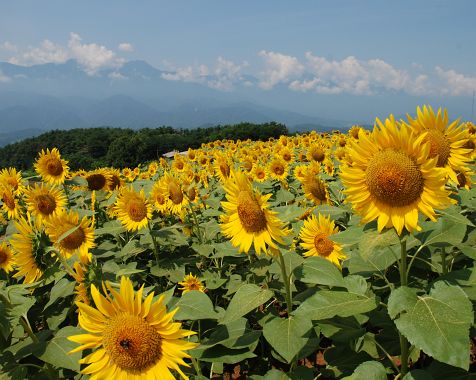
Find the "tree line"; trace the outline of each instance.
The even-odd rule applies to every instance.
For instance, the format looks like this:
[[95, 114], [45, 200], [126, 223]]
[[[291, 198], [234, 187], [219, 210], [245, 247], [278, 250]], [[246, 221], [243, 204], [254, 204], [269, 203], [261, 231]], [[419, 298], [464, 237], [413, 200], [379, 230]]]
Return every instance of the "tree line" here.
[[110, 166], [121, 168], [136, 166], [144, 161], [158, 160], [164, 153], [174, 150], [180, 151], [198, 148], [203, 143], [224, 139], [235, 140], [266, 140], [270, 138], [288, 134], [287, 126], [274, 122], [260, 124], [246, 123], [191, 129], [177, 129], [167, 126], [155, 128], [146, 128], [138, 130], [106, 127], [64, 130], [53, 130], [32, 138], [26, 139], [6, 146], [0, 149], [0, 167], [7, 167], [11, 166], [21, 170], [25, 170], [31, 168], [39, 152], [43, 149], [57, 147], [63, 158], [67, 160], [71, 169], [76, 170], [82, 168], [87, 170], [99, 167]]

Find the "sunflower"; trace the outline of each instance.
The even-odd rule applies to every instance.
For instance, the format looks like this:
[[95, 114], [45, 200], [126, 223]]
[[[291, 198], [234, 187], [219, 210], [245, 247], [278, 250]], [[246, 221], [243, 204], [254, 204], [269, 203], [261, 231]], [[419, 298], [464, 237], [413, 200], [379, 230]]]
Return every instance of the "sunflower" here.
[[304, 177], [302, 180], [302, 186], [304, 193], [304, 195], [316, 205], [325, 204], [330, 204], [330, 199], [328, 189], [326, 183], [312, 170], [309, 167], [307, 171], [304, 175]]
[[114, 207], [114, 211], [118, 219], [128, 231], [134, 231], [139, 230], [148, 225], [148, 221], [152, 218], [152, 206], [146, 198], [143, 189], [138, 192], [134, 190], [132, 187], [123, 187], [117, 197]]
[[91, 376], [91, 380], [95, 380], [111, 378], [124, 379], [174, 379], [171, 369], [179, 373], [183, 379], [188, 379], [178, 365], [188, 366], [183, 359], [191, 357], [185, 351], [195, 348], [197, 344], [183, 339], [196, 333], [192, 331], [183, 329], [181, 323], [171, 321], [177, 309], [167, 313], [163, 295], [153, 302], [154, 292], [150, 293], [144, 301], [142, 297], [144, 286], [135, 294], [131, 280], [123, 276], [121, 280], [119, 292], [113, 289], [109, 282], [102, 285], [107, 297], [102, 296], [95, 286], [91, 284], [91, 295], [96, 308], [81, 302], [75, 302], [79, 309], [79, 326], [89, 333], [67, 337], [68, 339], [81, 345], [69, 352], [73, 353], [89, 349], [94, 349], [92, 353], [80, 360], [81, 364], [88, 365], [80, 372]]
[[21, 207], [18, 200], [15, 196], [12, 187], [0, 186], [0, 191], [2, 203], [2, 209], [7, 215], [8, 219], [12, 220], [13, 219], [18, 219], [22, 212]]
[[362, 216], [362, 223], [366, 223], [378, 218], [378, 230], [382, 231], [384, 227], [394, 227], [400, 236], [404, 226], [408, 231], [419, 230], [418, 222], [419, 211], [435, 221], [435, 208], [440, 209], [447, 207], [451, 202], [448, 192], [444, 187], [446, 180], [445, 169], [437, 167], [437, 157], [429, 158], [431, 145], [424, 141], [427, 134], [420, 134], [417, 138], [410, 129], [404, 126], [399, 128], [392, 115], [383, 123], [377, 118], [377, 125], [369, 136], [361, 133], [359, 137], [359, 141], [353, 144], [349, 151], [352, 162], [351, 166], [341, 167], [341, 176], [348, 202], [352, 203], [354, 210]]
[[7, 273], [11, 272], [13, 269], [14, 264], [15, 266], [15, 260], [12, 252], [9, 246], [4, 242], [3, 241], [0, 245], [0, 269], [2, 269]]
[[87, 173], [84, 178], [85, 178], [88, 184], [88, 190], [92, 191], [96, 191], [105, 189], [109, 189], [110, 184], [111, 180], [111, 174], [109, 170], [104, 168], [100, 168], [94, 170]]
[[28, 188], [25, 193], [25, 202], [28, 210], [34, 218], [38, 226], [42, 225], [44, 221], [48, 221], [52, 216], [57, 215], [58, 212], [65, 207], [67, 203], [67, 199], [63, 191], [56, 187], [55, 186], [42, 183], [40, 184], [36, 183], [33, 187]]
[[254, 168], [252, 172], [253, 178], [256, 182], [260, 182], [260, 183], [264, 182], [267, 178], [267, 172], [265, 168], [259, 164], [257, 164]]
[[17, 172], [16, 168], [8, 167], [10, 168], [5, 168], [0, 171], [0, 185], [3, 185], [12, 189], [14, 194], [18, 196], [22, 194], [25, 189], [22, 180], [21, 172]]
[[284, 147], [279, 150], [279, 155], [287, 164], [291, 164], [293, 162], [294, 158], [294, 152], [288, 147]]
[[167, 209], [168, 205], [166, 193], [164, 192], [163, 187], [160, 181], [158, 181], [154, 183], [154, 184], [151, 191], [150, 198], [151, 203], [152, 203], [158, 212], [164, 213]]
[[224, 182], [230, 177], [231, 169], [227, 159], [223, 156], [218, 155], [215, 159], [213, 166], [216, 176], [218, 176], [221, 182]]
[[282, 159], [280, 158], [275, 158], [269, 163], [268, 168], [268, 172], [270, 176], [271, 177], [277, 180], [281, 181], [285, 181], [288, 174], [288, 166], [286, 162]]
[[468, 154], [472, 151], [464, 147], [468, 140], [468, 135], [463, 124], [459, 125], [459, 118], [448, 125], [448, 117], [446, 108], [443, 111], [439, 108], [436, 116], [431, 106], [423, 106], [423, 110], [417, 107], [417, 118], [413, 119], [408, 115], [409, 124], [417, 136], [424, 133], [424, 141], [430, 143], [430, 149], [429, 158], [437, 157], [437, 166], [445, 169], [447, 176], [453, 183], [458, 183], [456, 171], [460, 168], [464, 168], [469, 160]]
[[351, 127], [348, 133], [349, 133], [350, 136], [355, 139], [359, 139], [359, 136], [362, 130], [362, 127], [358, 126], [359, 125], [355, 125]]
[[124, 182], [122, 178], [121, 180], [121, 174], [119, 169], [112, 168], [108, 168], [107, 170], [109, 175], [108, 190], [111, 191], [118, 189], [124, 185]]
[[18, 271], [14, 276], [15, 278], [24, 277], [24, 283], [28, 284], [36, 281], [42, 277], [44, 271], [52, 261], [50, 256], [47, 255], [45, 249], [49, 242], [45, 242], [44, 235], [34, 230], [30, 218], [26, 219], [22, 217], [18, 221], [14, 221], [17, 232], [12, 237], [10, 241], [11, 246], [15, 254], [15, 261]]
[[86, 281], [87, 279], [87, 275], [89, 268], [88, 263], [81, 263], [80, 261], [76, 261], [73, 265], [73, 276], [77, 283], [74, 290], [75, 296], [75, 302], [81, 302], [85, 304], [90, 305], [90, 296], [89, 289], [88, 285]]
[[307, 257], [312, 256], [320, 256], [334, 263], [337, 267], [341, 268], [340, 261], [346, 258], [342, 251], [342, 247], [338, 244], [332, 241], [329, 237], [338, 232], [338, 228], [335, 225], [334, 221], [330, 221], [330, 216], [324, 216], [319, 213], [318, 218], [313, 213], [308, 219], [304, 220], [304, 224], [299, 234], [299, 238], [303, 241], [300, 244], [303, 249], [307, 250], [303, 255]]
[[165, 173], [164, 177], [161, 180], [162, 190], [165, 194], [167, 198], [167, 207], [173, 215], [181, 215], [185, 212], [185, 208], [188, 204], [188, 198], [184, 194], [180, 182], [177, 178], [173, 176], [169, 173]]
[[310, 146], [310, 147], [307, 153], [307, 157], [309, 161], [323, 162], [325, 159], [327, 155], [327, 150], [325, 146], [321, 143], [315, 143]]
[[182, 294], [184, 294], [192, 290], [196, 290], [204, 293], [205, 287], [198, 277], [195, 276], [190, 273], [190, 274], [185, 276], [182, 282], [177, 283], [182, 286], [179, 290], [182, 290]]
[[44, 182], [52, 184], [63, 184], [68, 174], [69, 168], [66, 161], [62, 159], [59, 152], [57, 148], [54, 148], [50, 151], [48, 148], [46, 151], [42, 150], [34, 165], [36, 172], [40, 175]]
[[275, 242], [283, 244], [282, 237], [286, 236], [288, 232], [284, 227], [283, 223], [276, 216], [276, 212], [269, 210], [267, 202], [272, 194], [268, 194], [263, 196], [257, 191], [252, 188], [251, 184], [244, 173], [239, 172], [235, 172], [228, 182], [224, 185], [227, 201], [221, 202], [226, 214], [221, 217], [221, 229], [226, 237], [231, 238], [232, 246], [239, 247], [239, 251], [248, 253], [251, 246], [253, 244], [257, 254], [267, 251], [267, 246], [274, 248], [278, 248]]
[[88, 262], [92, 259], [89, 250], [95, 246], [94, 239], [94, 228], [91, 221], [86, 216], [79, 220], [79, 215], [75, 211], [69, 210], [68, 211], [62, 210], [58, 214], [51, 217], [46, 223], [46, 232], [54, 245], [65, 258], [70, 258], [73, 254], [77, 253], [82, 262]]

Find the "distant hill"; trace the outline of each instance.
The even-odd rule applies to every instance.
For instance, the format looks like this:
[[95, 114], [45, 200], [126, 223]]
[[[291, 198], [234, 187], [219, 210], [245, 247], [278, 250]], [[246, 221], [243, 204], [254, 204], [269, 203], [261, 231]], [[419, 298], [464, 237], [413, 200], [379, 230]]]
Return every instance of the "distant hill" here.
[[[26, 137], [30, 131], [36, 130], [45, 131], [56, 129], [89, 128], [104, 125], [133, 129], [152, 128], [164, 125], [170, 125], [176, 128], [195, 128], [202, 125], [233, 124], [242, 122], [263, 123], [275, 120], [285, 124], [294, 130], [296, 125], [309, 124], [318, 125], [326, 129], [344, 128], [350, 125], [344, 121], [319, 118], [257, 104], [244, 96], [244, 91], [230, 92], [221, 92], [198, 83], [189, 83], [181, 81], [166, 80], [162, 77], [168, 73], [157, 69], [143, 61], [126, 62], [122, 67], [114, 69], [105, 69], [93, 75], [86, 74], [76, 61], [70, 60], [62, 64], [51, 63], [31, 66], [20, 66], [0, 61], [0, 72], [10, 80], [0, 83], [0, 125], [1, 145]], [[257, 81], [252, 77], [248, 77], [248, 82]]]

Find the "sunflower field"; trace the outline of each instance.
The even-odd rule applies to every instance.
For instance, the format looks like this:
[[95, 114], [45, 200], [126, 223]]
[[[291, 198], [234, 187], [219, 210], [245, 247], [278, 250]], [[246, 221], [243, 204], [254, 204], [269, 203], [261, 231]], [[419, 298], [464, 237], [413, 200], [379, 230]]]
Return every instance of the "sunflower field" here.
[[354, 125], [348, 132], [312, 133], [262, 141], [215, 141], [171, 158], [134, 167], [71, 171], [56, 147], [39, 152], [34, 165], [35, 175], [28, 177], [11, 166], [0, 171], [1, 216], [0, 269], [0, 379], [225, 379], [302, 380], [323, 379], [372, 380], [389, 379], [416, 380], [476, 378], [476, 346], [473, 305], [476, 300], [476, 191], [472, 187], [476, 141], [476, 126], [470, 122], [450, 121], [446, 110], [423, 106], [405, 120], [377, 120], [372, 131]]

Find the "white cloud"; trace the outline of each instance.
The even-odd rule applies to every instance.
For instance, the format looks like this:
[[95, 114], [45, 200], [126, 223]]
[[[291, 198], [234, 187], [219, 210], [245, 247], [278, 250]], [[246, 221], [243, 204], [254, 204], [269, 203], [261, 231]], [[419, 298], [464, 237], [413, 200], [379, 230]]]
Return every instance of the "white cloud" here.
[[279, 53], [262, 50], [257, 54], [265, 59], [265, 70], [261, 72], [259, 86], [264, 89], [269, 90], [279, 83], [287, 83], [291, 80], [300, 76], [304, 71], [304, 66], [300, 63], [296, 57], [286, 55]]
[[438, 66], [435, 69], [437, 75], [443, 82], [443, 86], [441, 86], [441, 93], [447, 95], [447, 94], [455, 96], [472, 95], [475, 90], [476, 92], [476, 77], [471, 76], [467, 76], [463, 74], [459, 73], [454, 70], [445, 70]]
[[199, 83], [221, 91], [229, 91], [233, 90], [236, 83], [244, 81], [241, 75], [243, 68], [248, 66], [248, 64], [245, 60], [242, 64], [238, 64], [219, 56], [214, 67], [210, 68], [207, 66], [202, 64], [193, 66], [179, 67], [174, 67], [169, 61], [163, 61], [169, 72], [164, 73], [160, 76], [164, 79], [174, 81], [180, 81], [192, 83]]
[[[81, 66], [89, 75], [93, 75], [99, 70], [103, 68], [115, 68], [119, 67], [123, 64], [124, 60], [116, 56], [116, 53], [104, 46], [94, 43], [88, 44], [82, 43], [81, 37], [76, 33], [70, 33], [70, 38], [66, 48], [47, 39], [41, 42], [40, 46], [36, 47], [30, 47], [9, 59], [10, 63], [21, 65], [29, 65], [49, 63], [63, 63], [70, 59], [76, 59]], [[1, 46], [5, 47], [5, 43]]]
[[119, 51], [128, 52], [133, 52], [134, 50], [134, 48], [132, 44], [128, 43], [121, 43], [118, 45], [118, 49]]
[[120, 73], [120, 72], [115, 71], [108, 74], [108, 77], [114, 80], [120, 80], [127, 79], [129, 78], [125, 76]]
[[13, 52], [17, 52], [18, 51], [18, 47], [17, 46], [13, 44], [8, 41], [4, 41], [0, 46], [0, 49], [7, 51]]
[[47, 39], [41, 43], [39, 47], [31, 47], [26, 51], [10, 59], [9, 62], [14, 64], [23, 65], [39, 64], [50, 63], [62, 63], [69, 59], [69, 54], [67, 50], [60, 45], [54, 43]]

